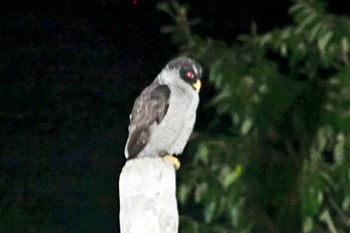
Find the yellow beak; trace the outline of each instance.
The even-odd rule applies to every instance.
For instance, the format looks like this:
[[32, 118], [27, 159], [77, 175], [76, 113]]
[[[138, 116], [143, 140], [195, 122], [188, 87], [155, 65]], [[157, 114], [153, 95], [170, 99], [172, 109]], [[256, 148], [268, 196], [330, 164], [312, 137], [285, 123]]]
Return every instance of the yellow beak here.
[[196, 91], [197, 89], [197, 92], [199, 92], [201, 87], [201, 82], [199, 79], [193, 84], [191, 85], [193, 86]]

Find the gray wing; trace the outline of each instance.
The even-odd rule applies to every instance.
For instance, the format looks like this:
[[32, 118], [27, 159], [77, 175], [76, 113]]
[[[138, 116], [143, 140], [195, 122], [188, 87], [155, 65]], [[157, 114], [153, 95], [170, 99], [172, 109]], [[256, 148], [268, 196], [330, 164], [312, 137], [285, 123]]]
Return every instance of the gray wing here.
[[131, 159], [136, 157], [144, 148], [148, 142], [151, 134], [150, 127], [155, 121], [158, 125], [163, 119], [168, 109], [170, 93], [170, 90], [168, 86], [159, 84], [158, 80], [155, 80], [151, 85], [146, 88], [136, 100], [130, 117], [129, 135], [125, 151], [127, 159]]

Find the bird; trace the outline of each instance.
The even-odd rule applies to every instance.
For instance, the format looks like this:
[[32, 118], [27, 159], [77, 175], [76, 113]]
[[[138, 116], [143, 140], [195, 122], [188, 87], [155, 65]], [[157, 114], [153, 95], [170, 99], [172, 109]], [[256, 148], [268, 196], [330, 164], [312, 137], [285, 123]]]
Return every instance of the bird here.
[[172, 161], [177, 170], [181, 164], [177, 158], [183, 151], [192, 133], [196, 118], [196, 114], [199, 102], [199, 92], [201, 88], [202, 66], [193, 59], [184, 56], [180, 56], [167, 63], [151, 84], [142, 91], [135, 101], [130, 116], [130, 123], [128, 129], [128, 136], [124, 152], [127, 160], [138, 158], [151, 157], [161, 157]]

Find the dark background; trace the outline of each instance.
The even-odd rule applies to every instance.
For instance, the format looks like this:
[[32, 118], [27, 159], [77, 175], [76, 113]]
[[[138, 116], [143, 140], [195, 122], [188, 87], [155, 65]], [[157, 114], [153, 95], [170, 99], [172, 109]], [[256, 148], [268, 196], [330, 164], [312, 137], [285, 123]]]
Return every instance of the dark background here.
[[[156, 9], [157, 0], [144, 0], [66, 1], [15, 1], [5, 0], [0, 3], [0, 107], [0, 121], [1, 125], [0, 144], [1, 151], [0, 166], [0, 232], [118, 232], [118, 176], [125, 161], [123, 151], [127, 133], [128, 117], [134, 100], [142, 89], [152, 81], [164, 65], [178, 53], [169, 36], [160, 33], [161, 27], [172, 23], [170, 17]], [[206, 1], [195, 0], [182, 2], [188, 4], [191, 18], [200, 18], [201, 22], [193, 28], [194, 33], [235, 44], [237, 35], [250, 32], [251, 24], [255, 21], [259, 33], [286, 25], [292, 21], [287, 11], [293, 1], [268, 0], [234, 1]], [[332, 1], [328, 1], [330, 13], [343, 14], [350, 13], [348, 1]], [[213, 87], [204, 80], [204, 87], [201, 93], [202, 103], [216, 94]], [[200, 117], [195, 130], [200, 130], [205, 121], [205, 117]], [[198, 116], [208, 115], [201, 105]]]

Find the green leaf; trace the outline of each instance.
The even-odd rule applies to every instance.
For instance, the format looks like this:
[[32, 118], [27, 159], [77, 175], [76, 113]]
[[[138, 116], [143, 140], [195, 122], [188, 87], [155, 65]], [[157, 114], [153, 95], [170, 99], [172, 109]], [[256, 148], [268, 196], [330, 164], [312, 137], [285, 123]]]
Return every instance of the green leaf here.
[[306, 217], [303, 223], [303, 233], [308, 233], [312, 231], [314, 227], [314, 225], [313, 218], [311, 217]]
[[241, 127], [241, 131], [242, 135], [247, 135], [253, 124], [253, 120], [251, 118], [247, 117], [248, 118], [244, 119], [244, 121]]
[[313, 22], [313, 21], [317, 19], [317, 14], [315, 12], [311, 11], [311, 14], [307, 17], [306, 17], [295, 31], [295, 33], [299, 34], [300, 33], [305, 30], [307, 26]]
[[340, 133], [342, 134], [338, 134], [337, 139], [337, 143], [335, 147], [335, 157], [337, 164], [342, 164], [344, 160], [345, 152], [345, 138], [344, 134]]
[[283, 42], [280, 48], [280, 52], [282, 56], [282, 57], [286, 57], [288, 54], [287, 55], [288, 52], [287, 45], [284, 43]]
[[197, 185], [196, 184], [195, 193], [195, 202], [197, 203], [201, 202], [206, 195], [207, 195], [208, 189], [208, 184], [206, 183], [201, 183]]
[[261, 37], [259, 41], [261, 46], [264, 46], [271, 41], [272, 41], [273, 37], [271, 33], [267, 33]]
[[326, 46], [327, 46], [330, 40], [333, 36], [334, 33], [332, 31], [328, 31], [326, 34], [321, 37], [318, 41], [318, 47], [321, 53], [322, 54], [324, 55], [326, 50]]
[[239, 178], [240, 174], [237, 172], [235, 171], [231, 171], [229, 175], [225, 176], [224, 181], [223, 179], [223, 184], [224, 188], [227, 188]]
[[215, 201], [213, 201], [205, 205], [204, 210], [204, 218], [206, 223], [210, 223], [212, 221], [216, 207], [216, 205], [217, 205]]
[[322, 193], [318, 191], [313, 187], [311, 186], [312, 187], [308, 187], [308, 188], [304, 194], [304, 196], [302, 202], [302, 212], [304, 216], [313, 216], [317, 215], [317, 214], [320, 209], [322, 205], [323, 197]]
[[345, 198], [342, 204], [342, 209], [346, 211], [347, 210], [349, 210], [350, 206], [350, 195], [349, 195], [346, 197]]
[[326, 224], [328, 228], [328, 229], [331, 233], [335, 233], [339, 232], [337, 231], [334, 223], [328, 210], [329, 209], [325, 209], [320, 216], [320, 220]]
[[182, 205], [186, 204], [186, 202], [188, 198], [190, 191], [191, 190], [190, 187], [184, 184], [181, 184], [178, 189], [178, 194], [177, 196], [179, 201]]
[[349, 51], [349, 42], [347, 37], [343, 37], [341, 41], [342, 46], [342, 50], [343, 54], [347, 54]]
[[207, 144], [206, 146], [206, 142], [202, 143], [201, 143], [198, 148], [198, 151], [195, 158], [196, 161], [201, 161], [205, 164], [208, 164], [209, 158], [209, 150]]
[[236, 206], [232, 206], [231, 208], [230, 206], [230, 211], [229, 211], [232, 224], [236, 226], [238, 223], [239, 218], [240, 214], [240, 209]]
[[311, 29], [309, 33], [309, 39], [310, 41], [314, 41], [316, 38], [320, 30], [323, 25], [323, 23], [319, 22], [315, 24]]
[[209, 75], [209, 80], [214, 83], [215, 87], [218, 89], [220, 89], [222, 86], [223, 77], [222, 70], [222, 62], [219, 60], [215, 62], [211, 67]]

